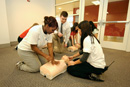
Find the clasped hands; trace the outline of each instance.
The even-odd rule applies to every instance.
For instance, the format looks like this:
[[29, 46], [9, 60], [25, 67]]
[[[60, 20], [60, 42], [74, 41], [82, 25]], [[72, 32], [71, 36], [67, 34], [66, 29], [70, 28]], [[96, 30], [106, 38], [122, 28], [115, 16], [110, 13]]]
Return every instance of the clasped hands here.
[[[75, 63], [74, 61], [69, 61], [68, 64], [68, 66], [72, 66], [76, 64]], [[68, 56], [69, 60], [71, 60], [75, 57], [72, 56]]]
[[56, 64], [57, 66], [60, 62], [59, 61], [55, 61], [54, 58], [50, 57], [52, 56], [47, 56], [46, 58], [49, 63], [50, 60], [53, 65]]
[[[50, 60], [53, 65], [56, 64], [57, 66], [60, 62], [59, 61], [55, 61], [54, 58], [50, 57], [52, 56], [47, 56], [46, 58], [49, 63]], [[74, 63], [76, 62], [72, 61], [71, 60], [75, 57], [71, 56], [68, 56], [69, 60], [70, 60], [68, 63], [68, 66], [72, 66], [76, 64]]]

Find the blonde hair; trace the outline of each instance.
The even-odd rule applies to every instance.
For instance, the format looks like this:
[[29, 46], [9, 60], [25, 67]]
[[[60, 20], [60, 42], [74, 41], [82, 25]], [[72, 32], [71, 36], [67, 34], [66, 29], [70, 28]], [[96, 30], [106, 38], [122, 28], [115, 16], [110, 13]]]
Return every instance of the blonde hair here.
[[30, 28], [31, 28], [36, 25], [40, 25], [38, 23], [34, 23]]

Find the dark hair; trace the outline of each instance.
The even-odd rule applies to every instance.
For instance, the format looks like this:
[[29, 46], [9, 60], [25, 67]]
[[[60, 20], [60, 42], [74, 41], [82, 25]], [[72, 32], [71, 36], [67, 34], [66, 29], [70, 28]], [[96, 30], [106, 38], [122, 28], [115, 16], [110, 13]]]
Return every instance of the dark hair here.
[[78, 26], [78, 22], [75, 22], [71, 28], [71, 33], [73, 31], [77, 33], [78, 31], [79, 30], [75, 30], [76, 26]]
[[60, 15], [60, 16], [67, 17], [68, 17], [68, 13], [66, 11], [62, 11]]
[[51, 16], [45, 16], [44, 19], [44, 24], [47, 25], [47, 23], [49, 27], [56, 27], [57, 29], [58, 25], [58, 24], [55, 18]]
[[92, 33], [92, 28], [89, 22], [87, 21], [83, 21], [81, 22], [80, 22], [78, 26], [79, 28], [79, 30], [80, 28], [82, 33], [81, 37], [81, 41], [80, 39], [81, 43], [81, 51], [83, 48], [83, 42], [85, 38], [89, 35], [91, 36], [91, 43], [94, 43], [94, 38], [93, 38], [94, 36], [97, 40], [99, 43], [99, 41]]
[[93, 22], [91, 21], [89, 21], [90, 24], [92, 28], [92, 31], [94, 31], [94, 29], [97, 29]]

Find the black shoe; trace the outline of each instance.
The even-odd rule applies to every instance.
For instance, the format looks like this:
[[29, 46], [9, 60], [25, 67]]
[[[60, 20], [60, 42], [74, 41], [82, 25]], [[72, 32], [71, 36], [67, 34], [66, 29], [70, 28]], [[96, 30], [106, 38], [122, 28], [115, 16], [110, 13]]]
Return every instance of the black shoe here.
[[105, 66], [105, 67], [102, 72], [103, 73], [108, 70], [108, 68], [116, 61], [113, 61], [109, 66]]
[[16, 51], [18, 48], [18, 46], [16, 46], [15, 49]]
[[93, 74], [89, 75], [89, 79], [94, 81], [103, 82], [105, 81], [101, 79], [100, 80], [100, 76], [92, 73]]

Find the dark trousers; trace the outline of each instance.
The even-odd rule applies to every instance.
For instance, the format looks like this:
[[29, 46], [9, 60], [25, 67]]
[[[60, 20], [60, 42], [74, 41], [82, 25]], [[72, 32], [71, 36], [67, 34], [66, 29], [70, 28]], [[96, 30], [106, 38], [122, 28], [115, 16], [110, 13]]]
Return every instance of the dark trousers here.
[[[18, 43], [20, 43], [21, 42], [23, 38], [21, 38], [20, 35], [17, 39]], [[18, 49], [18, 45], [15, 49], [17, 50]]]
[[[96, 68], [89, 64], [90, 63], [85, 62], [83, 63], [72, 66], [70, 66], [67, 68], [67, 72], [73, 76], [87, 79], [88, 78], [90, 78], [88, 76], [92, 73], [99, 75], [102, 74], [103, 70], [104, 72], [104, 69]], [[75, 60], [80, 59], [78, 58], [72, 61], [77, 61]]]
[[23, 38], [22, 38], [19, 36], [17, 40], [18, 40], [19, 44], [21, 42]]

